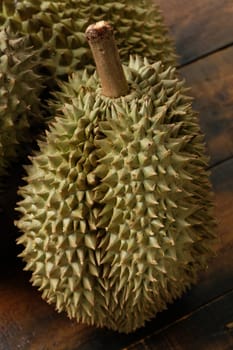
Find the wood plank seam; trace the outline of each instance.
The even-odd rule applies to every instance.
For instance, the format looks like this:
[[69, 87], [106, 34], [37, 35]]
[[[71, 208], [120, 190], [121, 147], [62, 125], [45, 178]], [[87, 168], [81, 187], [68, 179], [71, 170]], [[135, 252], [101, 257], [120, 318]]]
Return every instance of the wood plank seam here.
[[[207, 58], [212, 55], [220, 52], [225, 50], [226, 49], [231, 48], [229, 47], [233, 46], [233, 42], [228, 44], [227, 44], [213, 50], [197, 57], [192, 60], [190, 60], [186, 62], [179, 64], [178, 62], [177, 67], [177, 69], [182, 69], [180, 68], [186, 67], [203, 59]], [[179, 56], [178, 57], [179, 59]]]
[[[133, 350], [135, 346], [139, 345], [140, 344], [145, 344], [145, 341], [149, 339], [153, 336], [159, 335], [161, 333], [167, 330], [171, 327], [172, 327], [189, 318], [200, 311], [206, 308], [212, 304], [217, 302], [225, 297], [229, 295], [233, 292], [233, 288], [230, 289], [230, 290], [223, 294], [214, 298], [205, 304], [202, 305], [186, 315], [183, 316], [174, 321], [167, 325], [161, 328], [156, 331], [152, 332], [144, 338], [127, 347], [122, 348], [121, 350]], [[226, 329], [228, 329], [227, 324], [225, 326]]]
[[226, 158], [211, 165], [206, 168], [207, 170], [211, 170], [211, 171], [219, 166], [221, 166], [221, 165], [230, 161], [233, 159], [233, 156], [228, 156], [230, 157], [226, 157]]

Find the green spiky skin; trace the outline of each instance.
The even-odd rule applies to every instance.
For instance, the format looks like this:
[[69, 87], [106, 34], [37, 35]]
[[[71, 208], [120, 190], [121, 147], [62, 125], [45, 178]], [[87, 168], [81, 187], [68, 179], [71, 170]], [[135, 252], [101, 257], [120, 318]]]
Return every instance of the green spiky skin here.
[[149, 0], [125, 0], [118, 2], [107, 0], [98, 1], [98, 4], [90, 0], [57, 0], [53, 1], [35, 0], [2, 0], [0, 6], [0, 25], [9, 26], [11, 30], [23, 33], [29, 35], [33, 46], [39, 50], [44, 66], [44, 73], [51, 77], [62, 77], [74, 71], [88, 67], [93, 70], [94, 64], [92, 56], [86, 40], [84, 32], [88, 25], [103, 19], [108, 21], [113, 24], [116, 29], [116, 37], [120, 52], [121, 59], [127, 63], [129, 55], [134, 53], [146, 55], [153, 60], [161, 60], [167, 65], [175, 64], [176, 58], [174, 54], [174, 49], [167, 35], [160, 12]]
[[41, 123], [42, 119], [40, 108], [40, 104], [39, 95], [42, 89], [41, 79], [36, 72], [37, 62], [37, 56], [33, 49], [27, 46], [27, 39], [11, 34], [4, 30], [0, 30], [0, 35], [0, 124], [0, 176], [5, 174], [7, 167], [25, 153], [25, 148], [31, 139], [30, 133], [32, 128], [36, 128]]
[[23, 233], [17, 242], [25, 247], [21, 255], [26, 263], [25, 269], [32, 271], [32, 282], [42, 293], [42, 297], [49, 303], [54, 303], [59, 312], [65, 310], [70, 318], [75, 318], [80, 322], [108, 327], [121, 332], [130, 332], [142, 326], [181, 294], [196, 281], [198, 271], [206, 266], [214, 239], [214, 222], [212, 214], [212, 198], [208, 174], [205, 169], [207, 162], [204, 152], [203, 137], [199, 128], [197, 117], [192, 109], [183, 84], [176, 77], [175, 69], [169, 68], [165, 71], [160, 61], [152, 65], [136, 56], [125, 69], [131, 92], [125, 97], [114, 99], [102, 96], [97, 76], [75, 74], [69, 83], [65, 84], [60, 95], [61, 111], [50, 127], [45, 140], [40, 143], [40, 151], [31, 158], [32, 164], [27, 167], [27, 184], [20, 189], [21, 200], [16, 209], [22, 214], [17, 225]]

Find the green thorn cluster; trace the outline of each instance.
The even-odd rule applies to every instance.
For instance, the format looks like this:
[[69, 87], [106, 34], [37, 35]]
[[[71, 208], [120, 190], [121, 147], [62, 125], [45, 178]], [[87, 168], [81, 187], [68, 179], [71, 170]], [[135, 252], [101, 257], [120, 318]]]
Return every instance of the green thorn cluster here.
[[0, 4], [0, 26], [6, 26], [16, 32], [29, 35], [30, 40], [30, 44], [39, 50], [42, 63], [44, 67], [43, 73], [48, 75], [52, 79], [65, 76], [77, 70], [87, 68], [94, 70], [94, 64], [92, 56], [85, 37], [85, 31], [88, 25], [101, 20], [108, 20], [116, 29], [115, 35], [120, 52], [120, 56], [124, 63], [128, 61], [129, 54], [139, 54], [144, 55], [156, 61], [161, 60], [167, 65], [175, 64], [176, 59], [173, 46], [170, 41], [160, 13], [157, 7], [148, 0], [124, 0], [119, 2], [107, 0], [102, 0], [95, 2], [88, 0], [55, 0], [51, 1], [37, 0], [2, 0]]
[[65, 310], [69, 317], [88, 324], [93, 324], [128, 333], [142, 326], [186, 290], [195, 281], [199, 270], [206, 267], [208, 257], [212, 254], [211, 249], [215, 236], [212, 212], [212, 196], [206, 168], [207, 162], [203, 141], [196, 115], [193, 111], [183, 83], [177, 79], [175, 69], [169, 68], [165, 70], [160, 62], [153, 64], [136, 56], [130, 59], [129, 65], [124, 68], [130, 88], [129, 95], [115, 99], [102, 96], [98, 80], [95, 74], [90, 76], [85, 72], [75, 74], [68, 83], [62, 85], [62, 91], [57, 95], [60, 100], [59, 111], [45, 138], [40, 144], [40, 151], [31, 158], [32, 165], [27, 166], [27, 184], [20, 189], [21, 200], [17, 209], [22, 215], [17, 225], [23, 234], [17, 242], [25, 247], [21, 255], [26, 263], [26, 270], [32, 271], [32, 282], [42, 293], [42, 297], [49, 303], [53, 303], [59, 312]]
[[[22, 45], [11, 43], [6, 52], [2, 42], [0, 69], [4, 75], [0, 79], [1, 86], [0, 135], [0, 178], [2, 170], [20, 159], [20, 155], [29, 153], [30, 141], [35, 138], [35, 131], [29, 130], [31, 126], [37, 123], [42, 114], [38, 110], [39, 98], [43, 99], [43, 106], [40, 106], [49, 119], [52, 112], [47, 108], [45, 99], [51, 97], [51, 92], [57, 89], [57, 78], [67, 80], [67, 75], [85, 68], [89, 71], [94, 71], [94, 64], [91, 52], [85, 37], [85, 31], [88, 25], [103, 19], [107, 20], [116, 27], [116, 37], [122, 60], [127, 62], [130, 53], [136, 53], [146, 55], [152, 60], [162, 60], [166, 66], [175, 63], [176, 59], [173, 46], [169, 38], [158, 8], [151, 4], [149, 0], [124, 0], [120, 2], [101, 0], [96, 3], [89, 0], [55, 0], [51, 1], [37, 0], [1, 0], [0, 5], [0, 30], [4, 33], [5, 28], [12, 38], [27, 37], [21, 41], [26, 42], [25, 47], [30, 46], [32, 50], [26, 49], [24, 58], [19, 52], [19, 45], [22, 52]], [[37, 71], [43, 79], [43, 90], [40, 86], [39, 79], [35, 75]], [[6, 53], [10, 51], [11, 63], [6, 62]], [[41, 118], [41, 128], [44, 129], [47, 119]], [[20, 65], [15, 63], [18, 59], [23, 60]], [[6, 75], [12, 76], [9, 80]], [[29, 59], [28, 55], [34, 56]]]
[[25, 151], [24, 147], [19, 147], [20, 144], [28, 143], [31, 139], [31, 129], [37, 126], [41, 121], [40, 103], [39, 95], [42, 89], [41, 80], [39, 76], [36, 72], [37, 63], [36, 54], [28, 44], [27, 39], [16, 36], [18, 35], [9, 34], [7, 30], [0, 30], [0, 176], [4, 175], [10, 163], [18, 158], [20, 154], [22, 155]]

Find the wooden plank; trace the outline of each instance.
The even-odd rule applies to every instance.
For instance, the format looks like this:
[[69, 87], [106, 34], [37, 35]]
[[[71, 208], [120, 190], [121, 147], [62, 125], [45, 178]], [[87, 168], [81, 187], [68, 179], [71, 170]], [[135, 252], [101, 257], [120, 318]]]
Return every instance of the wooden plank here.
[[211, 166], [233, 156], [233, 113], [232, 109], [233, 103], [233, 71], [232, 67], [233, 57], [233, 46], [184, 67], [180, 70], [181, 76], [186, 79], [186, 85], [191, 87], [190, 95], [194, 97], [193, 105], [194, 109], [200, 112], [200, 121], [201, 127], [206, 137], [208, 152], [211, 157]]
[[178, 301], [169, 307], [167, 311], [161, 313], [145, 327], [130, 335], [123, 335], [103, 329], [77, 324], [73, 321], [68, 320], [64, 314], [57, 314], [52, 307], [48, 305], [40, 298], [40, 294], [28, 284], [29, 274], [18, 272], [1, 278], [0, 289], [0, 350], [17, 349], [26, 350], [94, 350], [105, 349], [118, 350], [169, 324], [193, 311], [208, 302], [233, 288], [233, 256], [232, 252], [233, 242], [232, 232], [233, 216], [233, 181], [233, 159], [214, 168], [211, 178], [213, 182], [216, 195], [216, 212], [219, 222], [219, 231], [220, 239], [217, 248], [218, 255], [211, 263], [208, 271], [201, 274], [200, 282]]
[[124, 349], [125, 350], [198, 350], [229, 350], [233, 348], [233, 328], [230, 327], [233, 319], [233, 290], [225, 295], [220, 297], [180, 320], [164, 330], [156, 332], [148, 337], [139, 342]]
[[232, 0], [197, 0], [193, 1], [187, 0], [171, 0], [167, 1], [161, 0], [153, 0], [161, 9], [165, 19], [165, 22], [168, 26], [171, 34], [174, 39], [178, 55], [180, 55], [180, 64], [184, 64], [215, 51], [232, 43], [233, 41], [233, 4]]

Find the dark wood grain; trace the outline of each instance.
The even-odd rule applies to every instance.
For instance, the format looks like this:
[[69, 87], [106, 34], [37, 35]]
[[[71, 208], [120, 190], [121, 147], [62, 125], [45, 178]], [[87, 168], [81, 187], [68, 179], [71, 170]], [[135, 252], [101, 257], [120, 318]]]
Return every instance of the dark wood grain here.
[[193, 1], [187, 0], [171, 0], [167, 1], [161, 0], [153, 0], [161, 9], [165, 19], [165, 23], [168, 25], [171, 34], [174, 39], [178, 55], [180, 56], [180, 65], [185, 64], [198, 58], [206, 55], [230, 44], [233, 42], [233, 4], [232, 0], [197, 0]]
[[215, 164], [233, 156], [233, 64], [233, 46], [230, 47], [182, 68], [180, 71], [182, 77], [186, 79], [187, 86], [191, 87], [190, 95], [194, 97], [193, 108], [200, 112], [200, 123], [203, 131], [206, 137], [208, 152], [211, 157], [211, 165]]
[[220, 297], [213, 301], [198, 309], [194, 312], [186, 316], [163, 330], [156, 332], [152, 335], [136, 344], [126, 348], [123, 350], [183, 350], [229, 350], [233, 348], [233, 330], [229, 326], [233, 319], [233, 290], [225, 295]]

